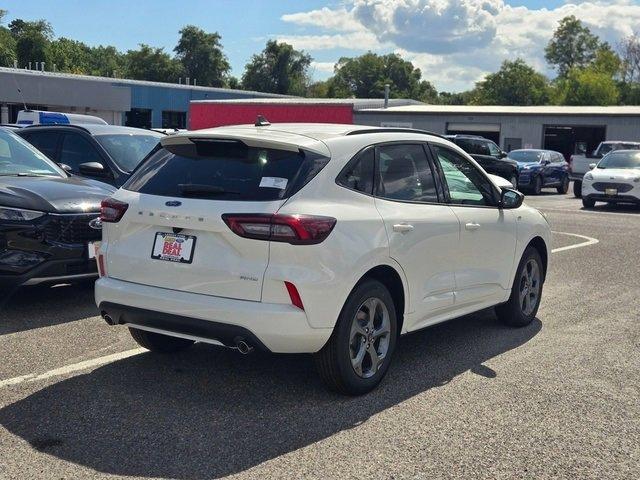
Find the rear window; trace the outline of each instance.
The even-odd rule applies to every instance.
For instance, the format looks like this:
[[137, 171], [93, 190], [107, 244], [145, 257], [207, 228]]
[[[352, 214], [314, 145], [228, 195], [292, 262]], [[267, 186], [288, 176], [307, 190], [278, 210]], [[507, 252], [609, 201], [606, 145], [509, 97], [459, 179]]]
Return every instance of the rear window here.
[[238, 141], [200, 141], [192, 145], [179, 145], [170, 146], [171, 151], [161, 148], [144, 162], [123, 187], [128, 190], [146, 194], [175, 197], [223, 200], [252, 201], [269, 201], [287, 198], [299, 190], [307, 183], [325, 166], [329, 159], [313, 153], [302, 151], [296, 152], [265, 148], [249, 147]]

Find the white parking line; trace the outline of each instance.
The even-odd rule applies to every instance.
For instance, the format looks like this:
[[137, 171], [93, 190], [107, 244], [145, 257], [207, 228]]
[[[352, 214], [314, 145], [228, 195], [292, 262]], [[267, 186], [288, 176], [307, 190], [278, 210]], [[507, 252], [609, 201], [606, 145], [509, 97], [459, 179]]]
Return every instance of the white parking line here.
[[12, 385], [43, 380], [72, 373], [83, 370], [88, 370], [113, 362], [131, 357], [147, 351], [145, 348], [137, 348], [89, 360], [88, 360], [65, 366], [39, 374], [29, 374], [2, 380], [0, 380], [0, 388]]
[[575, 214], [574, 213], [597, 215], [623, 216], [634, 217], [640, 219], [640, 214], [631, 213], [625, 212], [608, 212], [604, 211], [574, 210], [541, 206], [535, 207], [545, 212], [559, 212]]
[[571, 236], [583, 239], [586, 241], [579, 243], [570, 245], [556, 248], [551, 251], [552, 253], [556, 253], [568, 250], [585, 247], [591, 245], [599, 243], [598, 239], [578, 234], [566, 232], [553, 231], [552, 234], [559, 234]]
[[[21, 384], [27, 382], [33, 382], [48, 379], [53, 377], [66, 375], [72, 373], [84, 370], [88, 370], [110, 363], [128, 358], [148, 351], [143, 348], [137, 348], [122, 352], [108, 355], [89, 360], [84, 361], [54, 369], [40, 374], [29, 374], [2, 380], [0, 380], [0, 388], [8, 386]], [[553, 249], [551, 253], [556, 253], [564, 251], [588, 246], [599, 243], [598, 239], [574, 233], [553, 231], [553, 234], [567, 235], [586, 240], [583, 242]]]

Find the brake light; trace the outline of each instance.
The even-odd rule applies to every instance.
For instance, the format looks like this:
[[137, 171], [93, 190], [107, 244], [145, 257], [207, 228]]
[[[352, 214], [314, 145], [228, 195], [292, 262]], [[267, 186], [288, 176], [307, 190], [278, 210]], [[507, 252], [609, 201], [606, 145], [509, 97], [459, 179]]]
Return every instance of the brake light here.
[[285, 285], [287, 289], [292, 304], [298, 308], [304, 311], [304, 306], [302, 302], [301, 297], [296, 287], [293, 283], [285, 281]]
[[223, 214], [222, 218], [232, 231], [241, 237], [262, 240], [284, 242], [296, 245], [308, 245], [320, 243], [326, 239], [336, 224], [336, 219], [331, 217], [304, 215], [236, 214]]
[[103, 222], [115, 223], [119, 221], [123, 216], [128, 208], [128, 204], [111, 198], [107, 198], [101, 202], [100, 215], [100, 220]]

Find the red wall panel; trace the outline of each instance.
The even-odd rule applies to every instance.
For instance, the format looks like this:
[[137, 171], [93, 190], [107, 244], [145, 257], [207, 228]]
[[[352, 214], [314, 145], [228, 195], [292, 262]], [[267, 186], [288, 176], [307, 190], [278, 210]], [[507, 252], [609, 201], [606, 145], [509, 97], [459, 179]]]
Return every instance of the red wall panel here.
[[194, 130], [227, 125], [246, 124], [254, 123], [258, 115], [262, 115], [272, 123], [281, 122], [334, 123], [353, 124], [353, 108], [351, 104], [343, 105], [329, 105], [317, 104], [313, 105], [289, 104], [232, 104], [210, 103], [191, 103], [189, 113], [189, 129]]

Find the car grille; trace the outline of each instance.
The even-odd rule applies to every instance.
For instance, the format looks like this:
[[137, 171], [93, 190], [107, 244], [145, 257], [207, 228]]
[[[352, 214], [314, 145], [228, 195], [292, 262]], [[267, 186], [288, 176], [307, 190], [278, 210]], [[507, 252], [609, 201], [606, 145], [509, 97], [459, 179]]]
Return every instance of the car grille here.
[[45, 227], [45, 237], [47, 241], [59, 243], [72, 244], [79, 244], [101, 239], [101, 230], [92, 229], [88, 223], [99, 215], [95, 213], [93, 214], [67, 215], [52, 215]]
[[620, 193], [624, 193], [629, 191], [634, 187], [631, 185], [623, 183], [607, 182], [596, 182], [592, 185], [595, 190], [604, 192], [607, 189], [616, 189]]

